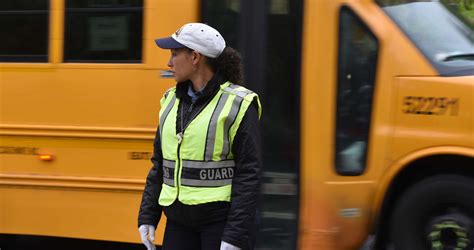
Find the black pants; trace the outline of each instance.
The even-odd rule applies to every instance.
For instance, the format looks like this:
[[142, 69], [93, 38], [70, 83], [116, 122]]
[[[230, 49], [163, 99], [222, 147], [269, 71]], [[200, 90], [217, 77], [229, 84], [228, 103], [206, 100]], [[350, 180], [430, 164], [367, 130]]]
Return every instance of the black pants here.
[[168, 219], [166, 226], [163, 242], [162, 250], [220, 250], [221, 238], [225, 225], [225, 221], [218, 222], [199, 226], [188, 226], [179, 224]]

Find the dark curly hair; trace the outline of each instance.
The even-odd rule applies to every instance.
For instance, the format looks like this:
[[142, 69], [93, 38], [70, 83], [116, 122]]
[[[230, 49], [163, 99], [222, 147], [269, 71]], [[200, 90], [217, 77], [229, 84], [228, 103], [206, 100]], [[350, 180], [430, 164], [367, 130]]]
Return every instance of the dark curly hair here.
[[241, 60], [241, 56], [239, 52], [231, 47], [226, 47], [219, 57], [215, 58], [207, 58], [208, 63], [214, 71], [220, 74], [227, 80], [235, 84], [243, 85], [243, 80], [244, 76], [243, 71], [243, 66]]

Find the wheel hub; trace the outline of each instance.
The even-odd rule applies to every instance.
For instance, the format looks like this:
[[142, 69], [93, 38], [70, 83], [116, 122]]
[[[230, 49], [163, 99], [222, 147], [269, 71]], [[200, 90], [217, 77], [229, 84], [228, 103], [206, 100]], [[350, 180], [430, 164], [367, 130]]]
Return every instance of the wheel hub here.
[[454, 216], [444, 216], [436, 218], [431, 225], [428, 236], [428, 240], [431, 246], [431, 250], [462, 250], [466, 248], [471, 242], [470, 237], [470, 223], [468, 218], [462, 215], [456, 215]]

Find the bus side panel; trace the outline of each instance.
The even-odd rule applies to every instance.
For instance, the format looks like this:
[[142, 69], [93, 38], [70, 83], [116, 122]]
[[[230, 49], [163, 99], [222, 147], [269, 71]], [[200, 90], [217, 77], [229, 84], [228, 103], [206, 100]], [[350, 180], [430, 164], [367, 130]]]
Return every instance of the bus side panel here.
[[[153, 39], [169, 36], [182, 24], [198, 20], [199, 2], [192, 0], [144, 0], [143, 44], [143, 64], [61, 63], [62, 49], [58, 42], [63, 43], [63, 25], [55, 22], [64, 21], [58, 11], [65, 11], [57, 1], [52, 1], [52, 28], [50, 38], [50, 62], [42, 64], [19, 63], [15, 64], [0, 63], [0, 91], [1, 96], [0, 153], [0, 233], [43, 235], [139, 243], [140, 239], [137, 229], [137, 216], [146, 176], [151, 166], [152, 146], [158, 121], [159, 103], [164, 91], [175, 84], [172, 79], [159, 79], [159, 70], [167, 69], [169, 52], [156, 47]], [[157, 244], [161, 244], [165, 220], [164, 215], [157, 231]], [[54, 157], [49, 161], [39, 160], [40, 154]]]
[[[432, 67], [403, 34], [373, 1], [331, 1], [305, 1], [302, 76], [302, 154], [301, 177], [301, 210], [300, 230], [301, 234], [299, 245], [302, 249], [353, 249], [360, 246], [370, 233], [375, 221], [377, 211], [373, 209], [377, 184], [384, 169], [390, 163], [387, 158], [391, 151], [394, 117], [392, 111], [395, 107], [391, 101], [396, 94], [393, 84], [394, 77], [398, 75], [423, 75], [432, 76], [437, 74]], [[364, 172], [358, 176], [344, 176], [337, 173], [334, 166], [335, 124], [338, 58], [339, 13], [341, 6], [346, 6], [355, 13], [377, 38], [379, 47], [375, 81], [375, 89], [372, 106], [372, 117], [367, 159], [367, 165]]]

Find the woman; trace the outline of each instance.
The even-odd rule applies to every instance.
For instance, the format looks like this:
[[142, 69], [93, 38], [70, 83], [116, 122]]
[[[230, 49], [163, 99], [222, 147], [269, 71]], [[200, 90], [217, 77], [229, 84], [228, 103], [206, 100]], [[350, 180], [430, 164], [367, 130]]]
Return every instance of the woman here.
[[261, 106], [257, 94], [237, 84], [242, 84], [243, 75], [240, 56], [237, 51], [225, 45], [225, 40], [216, 29], [201, 23], [190, 23], [183, 26], [170, 37], [155, 40], [159, 48], [171, 50], [171, 55], [168, 64], [177, 83], [176, 87], [169, 89], [161, 100], [160, 121], [154, 144], [153, 166], [148, 175], [138, 218], [139, 230], [143, 242], [148, 250], [155, 249], [153, 245], [155, 230], [163, 211], [167, 217], [167, 221], [163, 243], [163, 250], [189, 250], [193, 249], [212, 250], [228, 250], [253, 249], [255, 239], [257, 198], [261, 165], [259, 121]]

